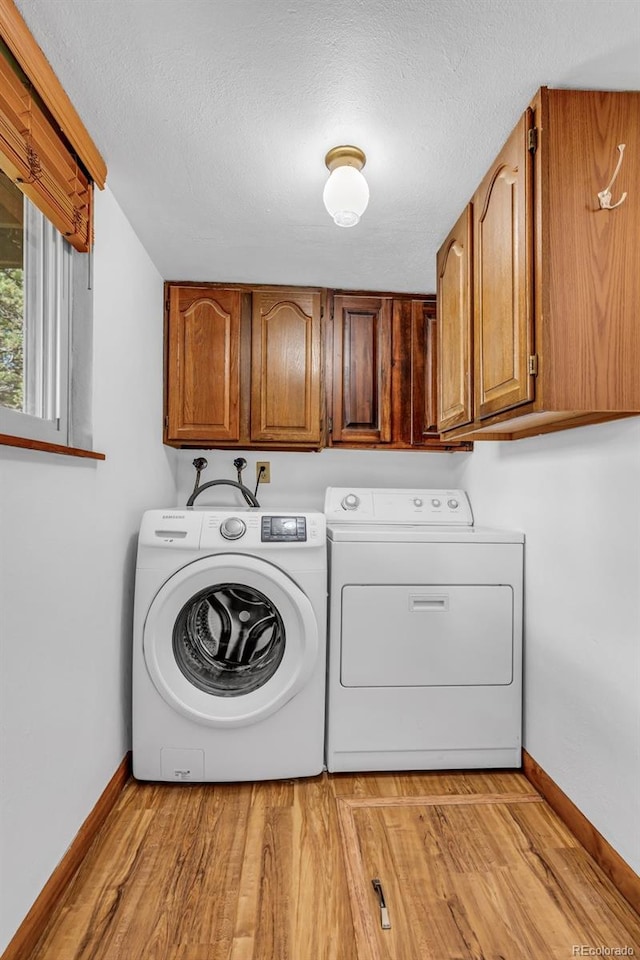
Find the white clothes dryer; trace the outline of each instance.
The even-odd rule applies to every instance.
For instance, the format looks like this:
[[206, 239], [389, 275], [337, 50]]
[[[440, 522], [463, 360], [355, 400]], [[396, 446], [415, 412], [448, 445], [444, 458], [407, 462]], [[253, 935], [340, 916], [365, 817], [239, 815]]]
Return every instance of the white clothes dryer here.
[[523, 567], [524, 536], [518, 532], [475, 527], [467, 493], [457, 490], [327, 488], [325, 504], [330, 568], [329, 652], [326, 759], [328, 771], [406, 770], [521, 766]]
[[205, 510], [151, 510], [143, 516], [139, 537], [135, 592], [133, 652], [133, 773], [137, 779], [159, 781], [225, 781], [256, 780], [315, 775], [323, 770], [327, 583], [325, 520], [322, 513], [209, 508]]

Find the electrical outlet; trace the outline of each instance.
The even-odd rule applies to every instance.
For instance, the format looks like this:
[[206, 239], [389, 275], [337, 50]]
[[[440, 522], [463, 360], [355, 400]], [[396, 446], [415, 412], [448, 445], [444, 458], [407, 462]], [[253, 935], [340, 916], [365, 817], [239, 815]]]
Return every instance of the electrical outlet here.
[[[256, 480], [260, 483], [270, 483], [270, 461], [258, 461], [256, 464]], [[260, 472], [262, 467], [262, 473]]]

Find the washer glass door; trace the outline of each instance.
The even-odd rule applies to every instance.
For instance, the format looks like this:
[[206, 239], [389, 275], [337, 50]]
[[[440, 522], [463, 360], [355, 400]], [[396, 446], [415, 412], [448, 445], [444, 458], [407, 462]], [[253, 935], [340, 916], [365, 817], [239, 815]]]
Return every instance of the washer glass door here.
[[213, 726], [240, 726], [254, 723], [278, 710], [302, 688], [316, 665], [319, 647], [318, 625], [311, 602], [302, 589], [280, 568], [254, 556], [221, 554], [199, 559], [180, 569], [164, 583], [152, 602], [144, 624], [143, 647], [145, 664], [156, 689], [170, 706], [191, 719]]
[[286, 632], [282, 618], [277, 608], [267, 596], [255, 588], [242, 583], [222, 583], [208, 587], [190, 599], [180, 611], [173, 630], [173, 650], [178, 666], [186, 678], [204, 692], [225, 697], [241, 696], [259, 688], [275, 674], [282, 660], [286, 645]]

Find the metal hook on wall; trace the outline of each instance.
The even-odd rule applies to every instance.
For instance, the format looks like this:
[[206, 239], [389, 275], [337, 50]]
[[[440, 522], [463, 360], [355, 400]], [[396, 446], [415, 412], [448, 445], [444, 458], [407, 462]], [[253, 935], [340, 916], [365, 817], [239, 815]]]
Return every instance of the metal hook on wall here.
[[618, 202], [614, 204], [611, 203], [612, 196], [611, 189], [618, 175], [622, 164], [624, 151], [626, 145], [623, 143], [617, 146], [619, 153], [619, 158], [614, 173], [610, 182], [604, 190], [598, 193], [598, 197], [600, 208], [609, 210], [614, 209], [623, 203], [627, 196], [627, 192], [624, 192]]

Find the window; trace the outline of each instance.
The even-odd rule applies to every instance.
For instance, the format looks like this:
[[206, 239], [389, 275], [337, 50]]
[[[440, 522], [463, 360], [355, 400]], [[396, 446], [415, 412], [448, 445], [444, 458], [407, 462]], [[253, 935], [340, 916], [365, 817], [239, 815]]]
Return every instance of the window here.
[[68, 410], [72, 305], [72, 249], [62, 236], [45, 217], [4, 174], [0, 172], [0, 432], [46, 442], [70, 445]]
[[0, 444], [35, 447], [103, 460], [105, 455], [92, 451], [91, 422], [92, 299], [90, 284], [94, 186], [104, 188], [107, 167], [73, 106], [13, 3], [0, 2]]

